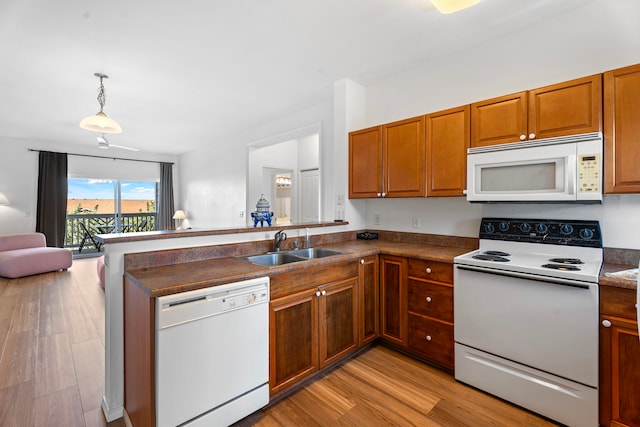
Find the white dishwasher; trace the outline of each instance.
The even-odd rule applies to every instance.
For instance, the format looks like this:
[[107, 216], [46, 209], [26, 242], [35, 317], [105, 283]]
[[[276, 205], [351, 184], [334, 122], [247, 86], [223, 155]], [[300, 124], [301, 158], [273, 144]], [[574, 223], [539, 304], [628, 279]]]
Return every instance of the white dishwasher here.
[[269, 372], [269, 316], [268, 312], [269, 292], [269, 277], [264, 277], [156, 298], [156, 358], [155, 362], [156, 400], [156, 424], [161, 427], [182, 425], [195, 426], [225, 426], [233, 423], [266, 405], [269, 400], [268, 376]]

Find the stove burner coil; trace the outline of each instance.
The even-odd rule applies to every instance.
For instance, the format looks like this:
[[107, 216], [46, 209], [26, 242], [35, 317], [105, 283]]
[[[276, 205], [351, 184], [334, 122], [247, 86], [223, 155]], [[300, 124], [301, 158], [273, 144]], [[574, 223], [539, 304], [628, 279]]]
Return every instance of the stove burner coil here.
[[584, 264], [584, 262], [579, 259], [575, 258], [553, 258], [548, 260], [553, 263], [564, 264]]
[[496, 256], [503, 257], [507, 257], [512, 255], [510, 254], [505, 252], [493, 250], [489, 250], [491, 251], [487, 251], [483, 252], [483, 254]]
[[578, 267], [574, 265], [562, 264], [545, 264], [541, 267], [552, 269], [564, 271], [579, 271], [582, 270]]
[[472, 257], [472, 258], [480, 260], [498, 262], [510, 262], [510, 260], [501, 256], [492, 255], [488, 254], [479, 254]]

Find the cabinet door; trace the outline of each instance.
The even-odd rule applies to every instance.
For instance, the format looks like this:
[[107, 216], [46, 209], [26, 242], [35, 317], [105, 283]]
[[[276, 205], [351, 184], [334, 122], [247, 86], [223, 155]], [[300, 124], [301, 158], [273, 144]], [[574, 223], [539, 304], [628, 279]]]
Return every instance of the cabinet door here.
[[359, 346], [365, 345], [376, 339], [379, 335], [379, 291], [378, 287], [379, 281], [379, 276], [378, 257], [374, 255], [360, 259], [358, 276], [359, 284]]
[[605, 145], [604, 160], [604, 181], [606, 193], [640, 193], [640, 129], [640, 64], [607, 72], [604, 75], [604, 141]]
[[454, 364], [454, 343], [453, 324], [439, 321], [414, 314], [409, 314], [409, 334], [408, 343], [410, 348], [418, 352], [425, 358], [447, 369], [453, 370]]
[[357, 332], [357, 279], [356, 277], [324, 286], [320, 288], [321, 294], [318, 298], [319, 304], [319, 338], [320, 364], [321, 368], [345, 356], [357, 348], [358, 337]]
[[470, 141], [470, 105], [460, 107], [426, 115], [427, 165], [428, 187], [427, 196], [463, 196], [466, 188], [466, 159]]
[[383, 184], [382, 180], [383, 168], [382, 131], [382, 126], [379, 126], [349, 133], [349, 198], [372, 198], [381, 196]]
[[426, 195], [425, 150], [424, 116], [414, 118], [383, 125], [384, 191], [383, 197], [422, 197]]
[[597, 75], [573, 80], [529, 91], [528, 100], [529, 104], [528, 113], [528, 139], [538, 139], [584, 133], [602, 131], [602, 75]]
[[[637, 323], [633, 321], [606, 315], [601, 317], [600, 336], [600, 424], [604, 426], [640, 426], [640, 406], [637, 401], [640, 394], [640, 342], [638, 334]], [[603, 320], [610, 322], [610, 328], [602, 325]]]
[[317, 300], [314, 289], [275, 299], [270, 302], [270, 379], [271, 395], [275, 394], [290, 386], [316, 371], [318, 367], [318, 350], [317, 321], [318, 317]]
[[381, 334], [384, 339], [392, 343], [406, 346], [407, 328], [407, 261], [405, 258], [392, 256], [380, 256], [380, 294], [381, 316]]
[[514, 94], [499, 97], [471, 104], [471, 146], [474, 147], [516, 142], [527, 138], [527, 92], [520, 92]]

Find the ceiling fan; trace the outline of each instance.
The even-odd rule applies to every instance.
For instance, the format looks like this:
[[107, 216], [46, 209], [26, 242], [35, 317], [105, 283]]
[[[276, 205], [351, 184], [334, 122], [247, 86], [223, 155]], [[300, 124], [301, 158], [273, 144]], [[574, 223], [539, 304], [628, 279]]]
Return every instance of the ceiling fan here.
[[133, 151], [139, 151], [139, 149], [131, 147], [113, 144], [110, 144], [103, 133], [102, 135], [97, 137], [98, 148], [105, 149], [107, 149], [111, 147], [114, 148], [118, 148]]

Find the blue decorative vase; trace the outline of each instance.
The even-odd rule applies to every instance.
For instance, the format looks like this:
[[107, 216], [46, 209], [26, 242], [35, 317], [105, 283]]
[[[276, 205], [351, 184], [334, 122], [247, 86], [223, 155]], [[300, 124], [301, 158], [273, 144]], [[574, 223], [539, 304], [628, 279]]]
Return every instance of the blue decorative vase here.
[[268, 201], [264, 198], [264, 194], [262, 194], [256, 205], [256, 211], [251, 213], [254, 223], [254, 227], [257, 227], [258, 222], [260, 222], [260, 226], [264, 226], [265, 220], [269, 226], [271, 226], [272, 216], [273, 218], [274, 213], [270, 211], [270, 205]]

